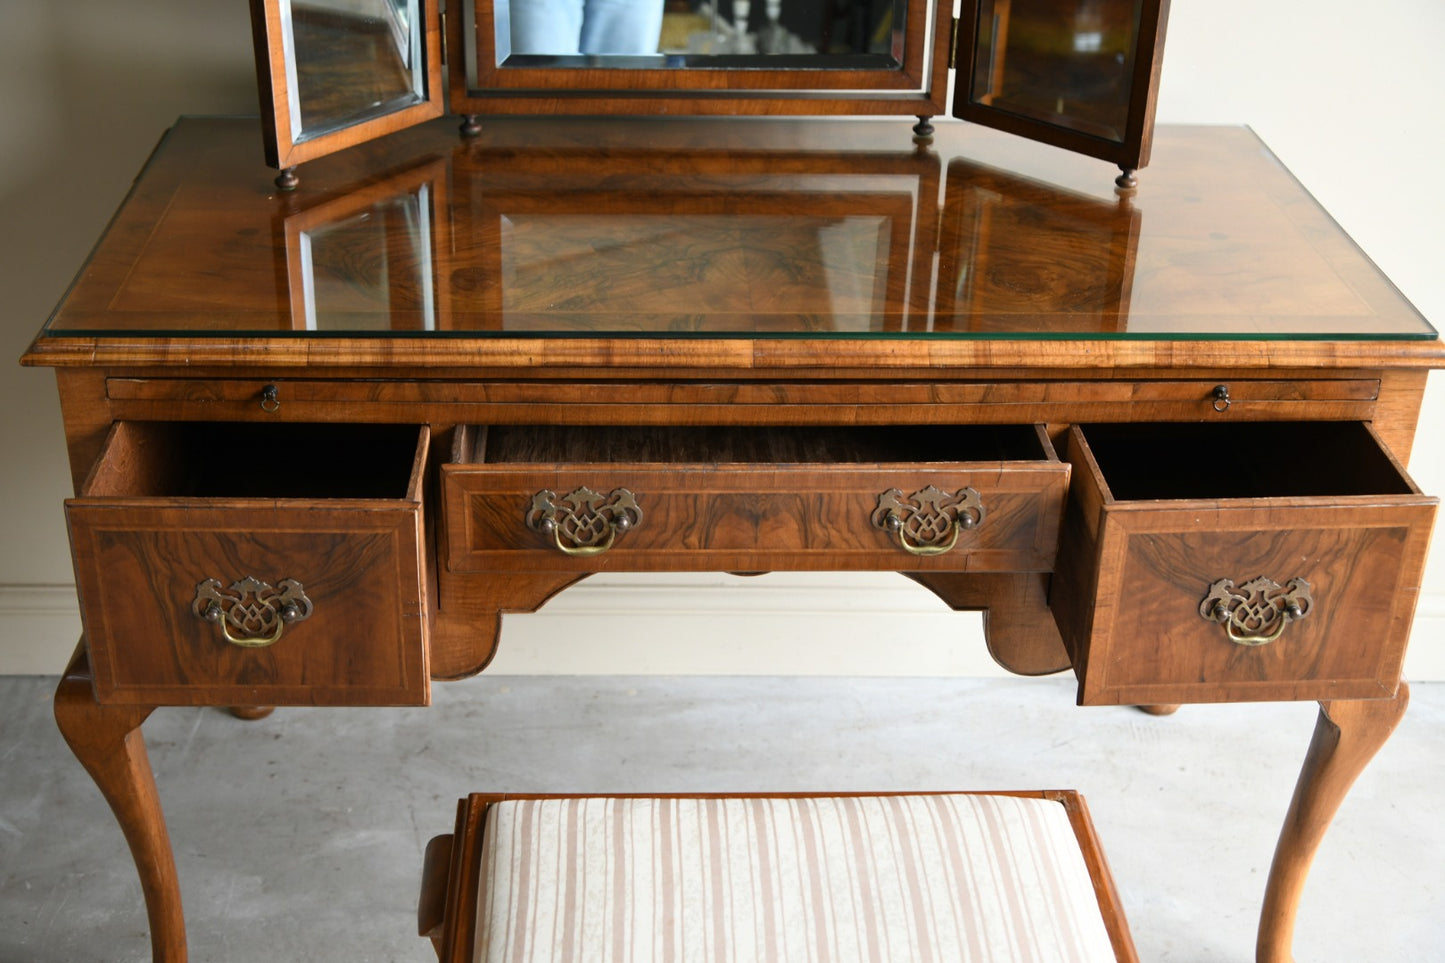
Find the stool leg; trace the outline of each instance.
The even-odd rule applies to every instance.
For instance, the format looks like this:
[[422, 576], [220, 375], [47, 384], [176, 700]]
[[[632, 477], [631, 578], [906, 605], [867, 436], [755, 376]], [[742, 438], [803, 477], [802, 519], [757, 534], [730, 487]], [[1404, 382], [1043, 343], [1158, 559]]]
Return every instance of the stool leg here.
[[140, 728], [154, 706], [101, 706], [95, 701], [90, 666], [82, 642], [58, 685], [53, 706], [58, 726], [74, 754], [93, 779], [113, 811], [129, 845], [139, 875], [148, 915], [154, 963], [183, 963], [188, 956], [178, 880], [167, 829]]
[[1266, 889], [1257, 942], [1256, 963], [1291, 963], [1295, 921], [1304, 884], [1319, 844], [1354, 781], [1396, 728], [1408, 705], [1409, 686], [1402, 682], [1394, 699], [1322, 702], [1314, 734], [1279, 838]]
[[418, 935], [429, 938], [440, 960], [444, 959], [445, 927], [449, 893], [449, 881], [453, 850], [453, 835], [446, 835], [432, 838], [425, 847], [421, 890], [418, 903]]

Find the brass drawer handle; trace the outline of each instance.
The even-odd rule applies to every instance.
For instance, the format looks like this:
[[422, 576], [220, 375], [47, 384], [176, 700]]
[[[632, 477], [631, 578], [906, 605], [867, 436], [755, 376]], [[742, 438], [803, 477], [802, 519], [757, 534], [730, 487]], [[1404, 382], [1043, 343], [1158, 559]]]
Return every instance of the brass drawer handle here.
[[279, 641], [286, 626], [308, 619], [313, 611], [313, 605], [300, 582], [293, 579], [282, 579], [277, 588], [252, 576], [247, 576], [233, 583], [227, 592], [219, 580], [207, 579], [198, 584], [192, 607], [194, 615], [216, 624], [227, 642], [243, 648], [264, 648]]
[[1237, 587], [1231, 579], [1220, 579], [1211, 584], [1199, 607], [1199, 614], [1204, 619], [1222, 624], [1231, 642], [1252, 647], [1271, 643], [1278, 639], [1290, 623], [1305, 618], [1313, 608], [1309, 582], [1300, 578], [1291, 579], [1284, 588], [1269, 578], [1259, 576]]
[[981, 526], [987, 514], [979, 493], [971, 487], [965, 487], [952, 494], [930, 485], [905, 499], [900, 489], [891, 489], [881, 494], [871, 519], [873, 525], [886, 531], [896, 539], [900, 547], [912, 555], [925, 557], [943, 555], [955, 549], [962, 531]]
[[624, 488], [618, 488], [605, 495], [583, 486], [561, 497], [549, 490], [538, 491], [533, 497], [524, 521], [529, 529], [551, 537], [557, 549], [570, 556], [583, 557], [599, 555], [609, 550], [619, 535], [624, 534], [642, 521], [643, 514], [633, 493]]
[[1215, 411], [1222, 413], [1229, 410], [1232, 404], [1232, 400], [1228, 384], [1220, 384], [1215, 386], [1212, 392], [1212, 406]]

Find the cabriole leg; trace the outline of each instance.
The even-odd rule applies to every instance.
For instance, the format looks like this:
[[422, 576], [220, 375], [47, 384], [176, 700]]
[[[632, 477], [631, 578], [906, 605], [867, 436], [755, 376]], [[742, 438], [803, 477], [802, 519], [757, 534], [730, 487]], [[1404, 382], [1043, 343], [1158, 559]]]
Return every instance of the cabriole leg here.
[[1402, 681], [1394, 699], [1322, 702], [1314, 734], [1278, 841], [1266, 889], [1257, 942], [1257, 963], [1291, 963], [1295, 921], [1304, 884], [1321, 840], [1354, 781], [1395, 729], [1408, 706], [1409, 688]]
[[169, 837], [140, 728], [154, 706], [101, 706], [95, 701], [90, 667], [82, 642], [56, 689], [54, 708], [59, 729], [75, 755], [89, 773], [113, 811], [129, 845], [139, 875], [148, 915], [153, 959], [157, 963], [184, 963], [188, 955], [178, 881]]

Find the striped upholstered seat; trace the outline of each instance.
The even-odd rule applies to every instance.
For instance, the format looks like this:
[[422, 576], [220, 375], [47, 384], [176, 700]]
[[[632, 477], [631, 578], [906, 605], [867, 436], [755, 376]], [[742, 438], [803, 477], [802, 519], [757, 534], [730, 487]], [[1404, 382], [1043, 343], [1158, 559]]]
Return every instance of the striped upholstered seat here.
[[502, 799], [471, 797], [458, 824], [464, 843], [453, 863], [450, 959], [492, 963], [663, 963], [667, 961], [895, 961], [899, 963], [985, 961], [1117, 961], [1134, 953], [1080, 799], [1072, 793], [1023, 796], [987, 794], [669, 798], [568, 797]]

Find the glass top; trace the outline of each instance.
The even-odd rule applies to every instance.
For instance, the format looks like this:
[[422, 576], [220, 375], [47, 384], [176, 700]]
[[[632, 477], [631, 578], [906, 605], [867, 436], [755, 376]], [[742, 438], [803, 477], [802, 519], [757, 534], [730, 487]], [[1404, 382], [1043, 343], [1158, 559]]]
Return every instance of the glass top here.
[[1041, 339], [1430, 339], [1434, 331], [1247, 129], [1162, 127], [1155, 134], [1154, 159], [1135, 194], [1116, 193], [1108, 165], [966, 125], [943, 123], [932, 145], [914, 145], [906, 121], [494, 121], [475, 141], [463, 141], [446, 120], [304, 166], [300, 190], [280, 194], [254, 158], [255, 126], [243, 120], [184, 119], [165, 139], [47, 329], [48, 336], [453, 338], [526, 337]]

